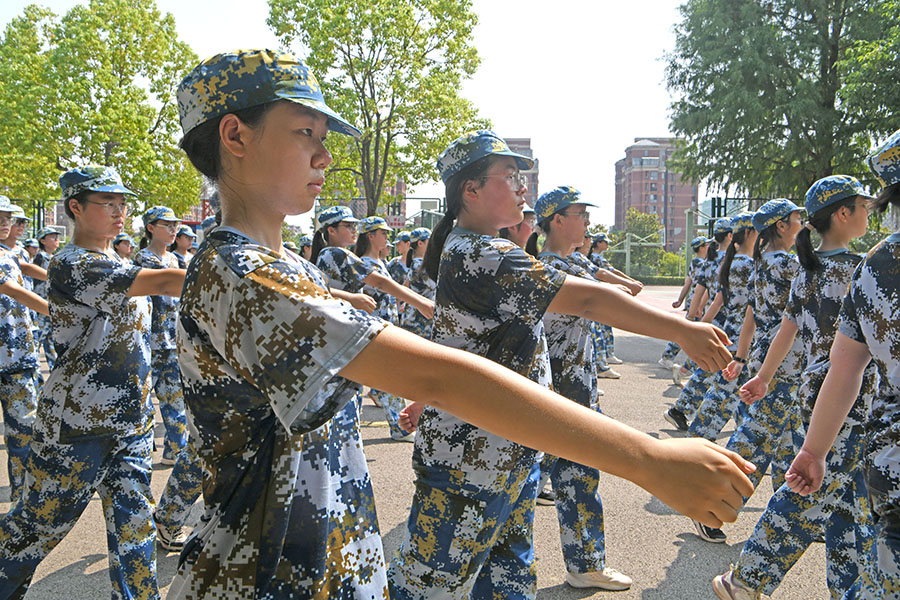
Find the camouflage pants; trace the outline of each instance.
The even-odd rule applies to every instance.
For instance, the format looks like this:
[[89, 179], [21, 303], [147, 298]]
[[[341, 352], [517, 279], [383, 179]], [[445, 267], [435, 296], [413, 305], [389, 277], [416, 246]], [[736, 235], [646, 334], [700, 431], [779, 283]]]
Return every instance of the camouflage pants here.
[[606, 361], [607, 353], [607, 342], [605, 334], [603, 330], [604, 325], [594, 322], [591, 325], [591, 333], [593, 349], [593, 356], [598, 372], [606, 371], [610, 368]]
[[875, 533], [874, 552], [871, 558], [874, 565], [874, 569], [864, 569], [851, 589], [844, 595], [843, 600], [900, 600], [900, 523], [889, 524], [883, 521], [875, 523]]
[[404, 539], [388, 572], [391, 599], [398, 600], [438, 598], [446, 600], [534, 599], [536, 594], [536, 572], [533, 542], [534, 507], [540, 472], [539, 463], [509, 473], [500, 489], [487, 491], [464, 488], [453, 481], [460, 472], [417, 465], [416, 489]]
[[[839, 599], [849, 590], [861, 572], [869, 566], [874, 536], [873, 524], [862, 464], [864, 445], [864, 427], [843, 425], [826, 459], [826, 472], [821, 488], [816, 493], [806, 496], [798, 495], [784, 485], [777, 490], [744, 547], [735, 566], [735, 576], [744, 584], [767, 595], [772, 594], [792, 567], [812, 543], [824, 536], [826, 548], [826, 568], [828, 588], [833, 599]], [[796, 434], [802, 443], [802, 431]]]
[[10, 484], [10, 499], [13, 503], [22, 490], [25, 474], [25, 467], [32, 437], [32, 427], [36, 416], [37, 396], [34, 368], [17, 372], [0, 374], [0, 402], [2, 406], [4, 429], [4, 440], [8, 453], [7, 465]]
[[739, 377], [732, 381], [728, 381], [721, 372], [717, 372], [705, 394], [696, 415], [689, 428], [691, 435], [715, 442], [729, 420], [734, 417], [736, 426], [740, 426], [738, 406], [740, 404], [739, 387], [747, 380], [745, 368]]
[[662, 359], [667, 359], [673, 361], [677, 356], [681, 350], [680, 346], [674, 342], [669, 342], [666, 347], [662, 355]]
[[409, 432], [400, 427], [399, 422], [399, 414], [406, 406], [406, 402], [404, 399], [382, 391], [371, 389], [370, 395], [377, 398], [383, 409], [385, 417], [389, 427], [391, 438], [396, 439], [409, 435]]
[[556, 496], [555, 503], [560, 530], [561, 545], [566, 567], [569, 572], [582, 573], [601, 571], [605, 566], [605, 541], [603, 507], [598, 488], [600, 475], [598, 470], [576, 463], [546, 454], [541, 464], [542, 473], [548, 474]]
[[173, 349], [152, 350], [152, 386], [157, 399], [165, 430], [163, 454], [163, 458], [174, 460], [187, 442], [188, 432], [183, 395], [180, 370], [177, 359], [177, 350]]
[[694, 419], [698, 409], [703, 401], [705, 394], [711, 383], [715, 374], [703, 370], [698, 367], [695, 368], [691, 377], [684, 387], [675, 403], [674, 408], [681, 411], [685, 416], [689, 423]]
[[191, 439], [178, 453], [175, 464], [169, 476], [155, 512], [156, 521], [169, 529], [176, 530], [185, 524], [195, 503], [200, 496], [202, 489], [203, 470], [201, 462]]
[[106, 521], [112, 598], [149, 600], [159, 598], [156, 573], [156, 531], [152, 521], [153, 501], [150, 486], [151, 475], [152, 433], [123, 438], [96, 438], [73, 444], [32, 442], [23, 494], [0, 521], [0, 598], [21, 597], [25, 592], [38, 565], [74, 526], [96, 491], [100, 496]]
[[726, 445], [727, 449], [734, 451], [757, 467], [755, 471], [747, 476], [756, 488], [771, 463], [773, 490], [779, 489], [785, 482], [784, 477], [796, 453], [793, 441], [793, 432], [801, 427], [799, 409], [796, 397], [796, 385], [789, 382], [777, 381], [766, 396], [749, 406], [740, 403], [738, 410], [741, 413], [734, 418], [740, 423]]

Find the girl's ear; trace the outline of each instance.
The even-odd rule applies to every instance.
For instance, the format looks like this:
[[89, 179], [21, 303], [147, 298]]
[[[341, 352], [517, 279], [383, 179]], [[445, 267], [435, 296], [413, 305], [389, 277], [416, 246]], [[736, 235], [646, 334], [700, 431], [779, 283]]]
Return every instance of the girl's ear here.
[[227, 152], [238, 157], [243, 157], [246, 153], [246, 136], [249, 130], [244, 123], [235, 115], [229, 113], [222, 118], [219, 124], [220, 146]]

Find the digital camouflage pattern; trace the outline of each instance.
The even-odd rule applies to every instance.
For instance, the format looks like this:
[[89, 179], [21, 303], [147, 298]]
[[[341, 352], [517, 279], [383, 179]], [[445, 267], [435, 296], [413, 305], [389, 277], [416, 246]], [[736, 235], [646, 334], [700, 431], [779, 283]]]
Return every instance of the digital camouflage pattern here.
[[805, 208], [810, 215], [823, 208], [847, 198], [858, 195], [868, 196], [865, 189], [857, 179], [851, 176], [843, 175], [832, 175], [820, 179], [813, 183], [806, 193], [805, 200]]
[[326, 227], [335, 225], [341, 222], [358, 223], [359, 219], [355, 218], [350, 208], [346, 206], [339, 205], [326, 208], [321, 211], [316, 219], [321, 227]]
[[89, 165], [68, 171], [60, 177], [59, 182], [62, 192], [63, 199], [71, 198], [81, 192], [86, 191], [118, 193], [129, 195], [136, 195], [132, 191], [125, 187], [118, 172], [112, 167], [99, 165]]
[[372, 273], [372, 267], [363, 261], [354, 253], [346, 249], [332, 246], [321, 249], [315, 265], [327, 276], [327, 284], [329, 288], [342, 290], [353, 293], [360, 293], [365, 285], [363, 280]]
[[721, 327], [733, 343], [728, 350], [734, 351], [742, 328], [746, 308], [751, 301], [752, 291], [754, 284], [754, 265], [752, 257], [742, 254], [736, 254], [733, 259], [729, 273], [728, 282], [728, 290], [717, 288], [717, 293], [721, 292], [724, 297], [724, 302], [719, 312], [720, 319], [714, 319], [713, 323], [721, 322]]
[[7, 451], [7, 469], [10, 485], [10, 499], [13, 500], [19, 496], [24, 485], [26, 465], [31, 445], [33, 426], [36, 417], [37, 401], [36, 376], [37, 372], [33, 367], [19, 371], [0, 373], [0, 407], [2, 411], [4, 430], [4, 441]]
[[[32, 313], [35, 327], [35, 341], [39, 352], [43, 347], [49, 370], [52, 370], [55, 364], [56, 356], [55, 348], [52, 343], [51, 332], [51, 321], [50, 317], [39, 313]], [[48, 268], [51, 255], [43, 250], [39, 250], [32, 263], [46, 270]], [[47, 297], [47, 281], [34, 280], [34, 292], [46, 300]]]
[[[23, 305], [4, 294], [0, 294], [0, 374], [38, 369], [37, 348], [32, 329], [33, 325], [29, 310]], [[21, 286], [26, 287], [17, 257], [10, 250], [0, 249], [0, 281], [9, 280]]]
[[[706, 261], [702, 258], [695, 256], [691, 261], [688, 267], [688, 276], [691, 280], [691, 284], [688, 293], [685, 298], [683, 306], [685, 311], [689, 309], [697, 286], [699, 275]], [[664, 351], [662, 357], [669, 360], [674, 361], [681, 349], [679, 345], [674, 342], [669, 342]], [[704, 240], [705, 243], [706, 238], [701, 236], [694, 240]]]
[[453, 141], [450, 145], [439, 157], [437, 161], [437, 169], [444, 183], [467, 166], [489, 155], [509, 156], [515, 159], [518, 168], [522, 170], [530, 170], [534, 165], [534, 159], [512, 152], [504, 139], [494, 132], [489, 130], [477, 130], [465, 134]]
[[[151, 341], [151, 349], [155, 351], [161, 349], [176, 349], [175, 330], [179, 299], [175, 297], [160, 295], [150, 296], [152, 308]], [[165, 257], [158, 256], [148, 248], [144, 248], [137, 253], [132, 260], [138, 267], [154, 269], [179, 268], [176, 256], [172, 252], [167, 252]]]
[[387, 270], [393, 280], [402, 286], [409, 276], [409, 270], [406, 266], [406, 256], [396, 256], [387, 263]]
[[753, 228], [760, 232], [790, 216], [794, 212], [806, 210], [787, 199], [780, 198], [768, 201], [761, 206], [754, 214], [752, 218]]
[[[752, 294], [752, 305], [756, 328], [748, 357], [747, 371], [754, 375], [761, 367], [773, 339], [778, 333], [791, 292], [792, 285], [803, 270], [796, 256], [785, 251], [764, 252], [755, 266]], [[796, 381], [805, 363], [801, 342], [797, 338], [785, 359], [775, 373], [773, 380], [787, 380]]]
[[542, 221], [567, 208], [572, 205], [577, 204], [592, 206], [597, 206], [595, 203], [587, 201], [581, 198], [581, 192], [572, 186], [560, 186], [541, 195], [535, 204], [534, 210], [537, 217], [538, 221]]
[[265, 49], [259, 50], [236, 50], [236, 51], [219, 54], [204, 60], [183, 79], [177, 90], [178, 109], [182, 128], [186, 134], [200, 124], [232, 112], [264, 104], [281, 99], [300, 104], [323, 114], [327, 117], [329, 130], [357, 137], [361, 133], [325, 104], [320, 86], [313, 74], [300, 59], [289, 53]]
[[185, 548], [169, 598], [315, 598], [334, 597], [387, 598], [383, 550], [377, 526], [373, 494], [360, 439], [356, 397], [361, 387], [337, 375], [385, 326], [384, 322], [330, 296], [324, 274], [308, 262], [290, 255], [287, 260], [234, 230], [219, 228], [210, 233], [189, 267], [179, 314], [179, 355], [186, 401], [197, 436], [193, 435], [203, 467], [210, 474], [204, 481], [205, 514]]
[[[410, 289], [434, 302], [436, 291], [436, 283], [428, 275], [422, 265], [423, 258], [414, 258], [408, 271], [408, 281]], [[416, 334], [426, 339], [431, 339], [433, 320], [428, 319], [412, 306], [406, 305], [401, 316], [401, 324], [403, 328]]]
[[867, 163], [871, 171], [875, 175], [882, 187], [888, 187], [900, 182], [900, 130], [895, 132], [870, 155], [867, 159]]

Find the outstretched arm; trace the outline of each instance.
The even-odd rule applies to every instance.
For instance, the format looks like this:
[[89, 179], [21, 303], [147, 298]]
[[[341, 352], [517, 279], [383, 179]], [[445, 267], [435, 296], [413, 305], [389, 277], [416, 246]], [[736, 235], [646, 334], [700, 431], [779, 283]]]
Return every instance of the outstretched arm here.
[[688, 319], [693, 320], [699, 319], [702, 315], [702, 309], [705, 304], [707, 295], [707, 288], [702, 284], [698, 283], [695, 289], [689, 308], [688, 315]]
[[49, 316], [49, 307], [47, 301], [38, 295], [15, 282], [8, 279], [0, 284], [0, 291], [21, 304], [43, 315]]
[[391, 278], [383, 275], [377, 272], [371, 272], [363, 281], [367, 284], [391, 295], [401, 301], [411, 305], [427, 318], [433, 318], [434, 312], [434, 303], [430, 300], [411, 290], [411, 289], [398, 284]]
[[28, 263], [23, 260], [19, 262], [19, 266], [23, 274], [31, 278], [43, 281], [47, 281], [47, 270], [32, 263]]
[[798, 331], [798, 326], [788, 318], [783, 317], [778, 332], [770, 345], [763, 363], [758, 373], [739, 390], [743, 402], [750, 404], [764, 397], [775, 373], [789, 352]]
[[[745, 361], [749, 354], [750, 346], [756, 330], [756, 322], [752, 306], [749, 303], [746, 308], [743, 322], [740, 333], [735, 355]], [[723, 371], [723, 376], [729, 381], [736, 379], [740, 374], [745, 364], [734, 359]]]
[[184, 269], [171, 268], [161, 269], [154, 269], [144, 268], [139, 271], [127, 293], [128, 297], [158, 295], [165, 295], [175, 297], [180, 297], [186, 272]]
[[[753, 490], [744, 473], [753, 471], [753, 466], [735, 454], [705, 440], [687, 439], [658, 440], [569, 400], [485, 358], [429, 342], [400, 328], [388, 326], [340, 372], [342, 376], [401, 397], [430, 404], [507, 439], [631, 480], [670, 506], [707, 525], [716, 527], [736, 519], [736, 510]], [[404, 370], [383, 368], [385, 364], [404, 364]], [[622, 292], [615, 292], [623, 297], [631, 298]]]

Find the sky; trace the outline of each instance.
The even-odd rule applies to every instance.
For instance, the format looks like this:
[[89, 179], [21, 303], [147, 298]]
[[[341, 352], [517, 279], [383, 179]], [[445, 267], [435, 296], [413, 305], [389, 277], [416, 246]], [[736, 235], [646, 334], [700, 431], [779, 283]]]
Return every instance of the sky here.
[[[474, 0], [474, 10], [479, 18], [474, 43], [482, 60], [479, 70], [464, 85], [462, 95], [471, 100], [502, 137], [530, 137], [535, 157], [540, 161], [540, 194], [560, 185], [572, 185], [600, 207], [592, 210], [592, 222], [612, 224], [614, 217], [614, 165], [635, 138], [668, 136], [668, 108], [671, 100], [664, 84], [664, 54], [674, 48], [673, 26], [679, 19], [676, 0], [651, 0], [615, 3], [571, 0]], [[265, 0], [225, 0], [209, 1], [156, 0], [161, 11], [173, 13], [180, 37], [202, 58], [233, 48], [278, 47], [278, 42], [265, 23], [269, 11]], [[31, 2], [5, 0], [0, 6], [0, 24], [4, 26]], [[443, 187], [436, 183], [417, 186], [408, 190], [409, 196], [442, 196]], [[36, 2], [62, 14], [78, 3], [74, 0], [47, 0]], [[407, 212], [417, 211], [413, 202]], [[296, 222], [309, 223], [308, 217]]]

